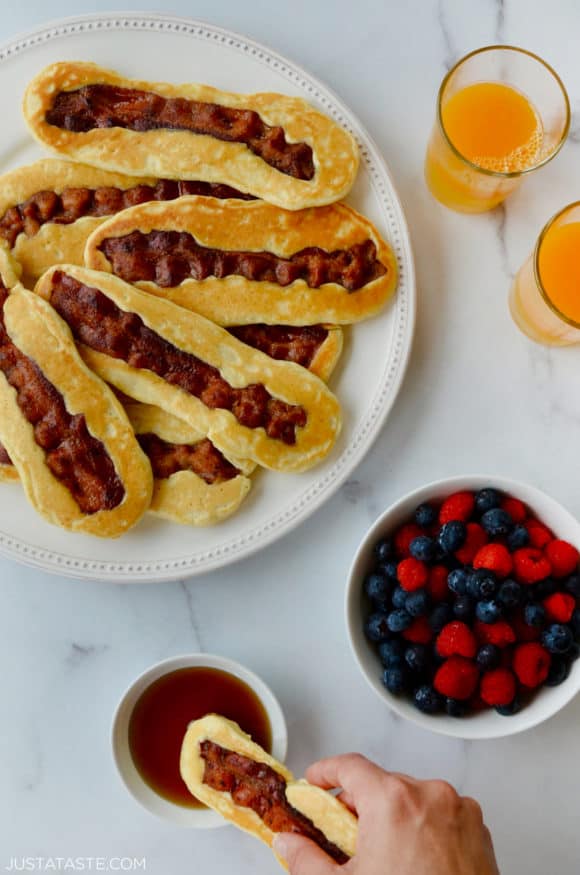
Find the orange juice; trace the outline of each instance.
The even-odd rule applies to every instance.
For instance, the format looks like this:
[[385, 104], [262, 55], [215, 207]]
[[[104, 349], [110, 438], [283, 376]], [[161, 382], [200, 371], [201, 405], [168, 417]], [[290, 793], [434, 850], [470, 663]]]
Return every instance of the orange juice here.
[[459, 60], [444, 78], [438, 93], [436, 118], [428, 145], [425, 166], [425, 176], [428, 187], [436, 199], [449, 208], [462, 212], [483, 212], [500, 204], [521, 182], [523, 175], [545, 164], [558, 153], [568, 134], [570, 122], [570, 104], [564, 85], [555, 71], [537, 55], [519, 47], [496, 45], [477, 49]]
[[507, 173], [522, 170], [536, 162], [542, 141], [542, 127], [538, 114], [528, 99], [516, 89], [498, 82], [482, 82], [470, 85], [454, 93], [442, 108], [442, 122], [448, 137], [457, 150], [471, 162], [485, 169]]
[[538, 263], [540, 280], [548, 298], [556, 309], [566, 317], [580, 324], [580, 222], [576, 221], [550, 229], [544, 238], [539, 252]]
[[580, 201], [566, 207], [548, 222], [537, 241], [535, 249], [518, 272], [512, 285], [509, 302], [512, 316], [519, 328], [533, 340], [549, 345], [564, 345], [580, 342]]
[[540, 116], [526, 96], [515, 88], [499, 82], [477, 82], [454, 92], [441, 106], [441, 130], [435, 127], [428, 149], [425, 169], [427, 183], [433, 195], [446, 206], [465, 212], [478, 212], [490, 209], [502, 202], [520, 182], [522, 172], [538, 163], [541, 158], [543, 134]]

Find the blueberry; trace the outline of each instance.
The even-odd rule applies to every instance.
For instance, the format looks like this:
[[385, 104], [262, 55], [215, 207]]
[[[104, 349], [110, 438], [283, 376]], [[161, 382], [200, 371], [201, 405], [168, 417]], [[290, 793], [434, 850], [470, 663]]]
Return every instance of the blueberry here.
[[413, 699], [415, 706], [424, 713], [429, 714], [434, 714], [441, 710], [443, 705], [443, 699], [435, 690], [431, 685], [422, 685], [415, 691]]
[[429, 563], [434, 559], [436, 552], [436, 544], [434, 540], [426, 535], [420, 535], [413, 539], [410, 544], [409, 549], [412, 557], [423, 562]]
[[426, 614], [429, 608], [430, 600], [428, 592], [424, 589], [418, 589], [408, 594], [405, 603], [405, 608], [412, 617], [417, 617]]
[[533, 589], [534, 600], [541, 601], [558, 590], [560, 585], [552, 578], [548, 577], [536, 584]]
[[487, 644], [481, 646], [477, 652], [476, 661], [479, 668], [483, 670], [490, 670], [495, 668], [499, 665], [501, 658], [501, 652], [499, 648], [491, 644]]
[[526, 547], [529, 543], [529, 535], [527, 530], [522, 524], [517, 524], [507, 537], [506, 542], [508, 549], [512, 552], [518, 549]]
[[450, 716], [458, 718], [465, 716], [468, 710], [468, 706], [466, 702], [451, 698], [446, 698], [445, 703], [445, 711]]
[[523, 596], [523, 588], [515, 581], [511, 579], [506, 579], [500, 586], [497, 597], [499, 602], [506, 608], [513, 608], [519, 605]]
[[398, 586], [393, 590], [392, 597], [392, 604], [395, 609], [401, 609], [405, 607], [407, 596], [408, 594], [402, 587]]
[[476, 616], [478, 620], [484, 623], [489, 624], [497, 622], [501, 617], [502, 612], [500, 604], [495, 600], [490, 600], [486, 601], [479, 601], [476, 606]]
[[370, 615], [367, 620], [364, 629], [366, 637], [373, 642], [379, 642], [384, 641], [390, 637], [390, 631], [388, 625], [388, 615], [384, 612], [377, 612]]
[[468, 573], [466, 588], [468, 594], [475, 599], [479, 599], [479, 586], [481, 579], [488, 575], [485, 569], [470, 570]]
[[436, 545], [435, 554], [433, 562], [436, 564], [440, 564], [444, 563], [447, 558], [446, 554], [444, 552], [440, 546], [438, 540], [435, 541]]
[[437, 516], [436, 510], [430, 503], [423, 503], [416, 508], [415, 515], [415, 520], [418, 525], [423, 528], [428, 527], [435, 523]]
[[396, 560], [390, 560], [382, 564], [381, 562], [378, 567], [378, 571], [386, 576], [390, 580], [394, 582], [397, 581], [397, 570], [398, 564]]
[[508, 535], [511, 531], [513, 527], [513, 522], [511, 517], [508, 512], [500, 508], [494, 508], [485, 512], [481, 518], [481, 523], [486, 532], [492, 537], [496, 537]]
[[492, 572], [488, 571], [486, 575], [481, 577], [479, 583], [479, 594], [482, 599], [490, 599], [497, 594], [498, 587], [498, 583]]
[[403, 644], [400, 639], [391, 639], [380, 644], [378, 648], [379, 657], [384, 666], [388, 668], [401, 667], [403, 660], [403, 653], [404, 649]]
[[397, 667], [385, 669], [382, 676], [382, 681], [385, 687], [392, 693], [396, 695], [403, 693], [406, 687], [406, 679], [404, 669]]
[[365, 591], [368, 597], [374, 602], [380, 604], [386, 604], [390, 598], [392, 590], [392, 584], [385, 575], [378, 572], [374, 572], [366, 576], [364, 585]]
[[570, 672], [571, 665], [569, 660], [560, 656], [554, 656], [552, 659], [548, 675], [545, 682], [547, 686], [557, 686], [566, 680]]
[[524, 607], [524, 620], [527, 625], [536, 628], [541, 628], [545, 625], [546, 619], [546, 611], [542, 604], [530, 603]]
[[408, 628], [412, 622], [412, 617], [405, 609], [397, 609], [390, 613], [387, 618], [387, 625], [389, 630], [396, 633], [401, 632]]
[[393, 545], [391, 539], [387, 538], [383, 538], [376, 543], [374, 547], [374, 554], [379, 562], [386, 562], [393, 557], [394, 553]]
[[426, 647], [420, 644], [414, 644], [407, 647], [405, 651], [404, 658], [406, 665], [412, 672], [421, 673], [426, 667], [428, 663], [428, 655]]
[[576, 641], [580, 642], [580, 608], [577, 608], [574, 612], [571, 619], [570, 624], [573, 635]]
[[566, 591], [573, 595], [578, 599], [580, 599], [580, 574], [575, 573], [568, 577], [564, 584]]
[[466, 537], [466, 527], [464, 523], [456, 520], [452, 520], [441, 527], [438, 537], [438, 543], [444, 553], [451, 554], [460, 549], [464, 542]]
[[473, 616], [475, 607], [475, 602], [473, 598], [468, 595], [460, 595], [455, 600], [452, 608], [454, 617], [459, 620], [466, 621], [471, 620]]
[[497, 705], [495, 709], [497, 713], [503, 716], [511, 716], [515, 714], [519, 711], [521, 707], [521, 703], [517, 695], [508, 705], [498, 706]]
[[573, 662], [580, 657], [580, 644], [574, 642], [566, 655], [570, 660], [570, 662]]
[[465, 595], [467, 588], [468, 572], [463, 568], [458, 568], [449, 573], [447, 582], [449, 589], [457, 595]]
[[480, 515], [481, 515], [490, 510], [499, 507], [501, 503], [502, 496], [500, 492], [493, 488], [484, 488], [477, 493], [475, 497], [475, 506]]
[[567, 652], [573, 644], [573, 637], [571, 629], [567, 626], [562, 624], [552, 624], [545, 629], [542, 638], [542, 642], [549, 652], [553, 654], [562, 654]]
[[486, 569], [476, 569], [469, 574], [467, 582], [467, 593], [475, 599], [490, 598], [497, 592], [497, 583], [492, 572]]
[[438, 634], [451, 619], [452, 615], [450, 606], [446, 603], [443, 603], [436, 606], [431, 612], [429, 616], [429, 623], [434, 632]]

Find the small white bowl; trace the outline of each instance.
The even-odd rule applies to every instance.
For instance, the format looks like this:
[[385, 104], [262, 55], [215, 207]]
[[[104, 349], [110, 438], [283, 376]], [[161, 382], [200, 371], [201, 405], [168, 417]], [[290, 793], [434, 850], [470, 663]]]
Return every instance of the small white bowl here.
[[114, 760], [123, 783], [136, 800], [150, 812], [177, 825], [193, 828], [214, 828], [228, 824], [217, 812], [207, 808], [187, 808], [173, 803], [157, 794], [141, 777], [133, 761], [129, 747], [128, 734], [129, 721], [134, 707], [141, 694], [157, 679], [176, 670], [192, 667], [200, 667], [217, 669], [237, 677], [251, 688], [263, 705], [269, 718], [272, 735], [272, 756], [283, 762], [287, 751], [287, 727], [280, 704], [268, 686], [257, 676], [241, 665], [225, 657], [203, 653], [194, 653], [170, 658], [155, 664], [139, 676], [124, 693], [115, 712], [112, 725], [111, 740]]
[[566, 681], [555, 687], [543, 687], [530, 702], [518, 713], [508, 717], [499, 715], [492, 709], [462, 718], [455, 718], [445, 715], [431, 716], [418, 711], [408, 699], [391, 694], [383, 685], [381, 679], [382, 670], [377, 651], [364, 635], [363, 618], [368, 602], [363, 590], [363, 579], [373, 564], [373, 546], [380, 537], [389, 535], [400, 525], [410, 519], [417, 506], [426, 501], [443, 499], [456, 491], [465, 490], [477, 491], [489, 485], [520, 499], [560, 538], [567, 540], [580, 550], [580, 523], [573, 515], [552, 498], [533, 486], [495, 476], [472, 475], [449, 478], [431, 483], [406, 495], [390, 507], [378, 518], [359, 545], [348, 575], [345, 610], [348, 634], [353, 654], [367, 682], [386, 704], [398, 714], [429, 730], [449, 736], [467, 739], [490, 739], [512, 735], [531, 728], [555, 715], [580, 691], [580, 660], [576, 660]]

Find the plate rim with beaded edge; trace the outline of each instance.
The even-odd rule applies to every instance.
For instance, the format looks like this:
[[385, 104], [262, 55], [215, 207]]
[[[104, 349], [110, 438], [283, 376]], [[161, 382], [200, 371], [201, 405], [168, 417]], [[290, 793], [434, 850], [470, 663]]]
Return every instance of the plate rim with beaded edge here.
[[[406, 370], [413, 339], [416, 305], [415, 273], [410, 239], [403, 211], [388, 168], [376, 145], [353, 113], [330, 89], [299, 66], [272, 50], [244, 36], [203, 21], [154, 13], [112, 13], [82, 15], [57, 20], [0, 45], [0, 106], [8, 120], [0, 147], [0, 173], [45, 155], [27, 133], [20, 111], [20, 96], [27, 81], [48, 63], [60, 59], [92, 60], [135, 77], [160, 80], [167, 69], [169, 81], [205, 81], [227, 90], [279, 91], [304, 97], [353, 133], [361, 151], [361, 168], [352, 193], [346, 200], [373, 220], [394, 249], [399, 269], [399, 286], [393, 299], [379, 316], [347, 330], [344, 356], [330, 385], [345, 405], [343, 435], [327, 459], [317, 467], [300, 475], [281, 475], [261, 471], [247, 500], [233, 517], [209, 529], [193, 529], [150, 518], [115, 542], [64, 532], [42, 520], [27, 503], [17, 483], [0, 485], [0, 555], [59, 576], [121, 583], [181, 580], [233, 563], [268, 546], [301, 523], [336, 492], [369, 450], [393, 406]], [[182, 52], [191, 44], [197, 52]], [[148, 59], [141, 67], [138, 55]]]

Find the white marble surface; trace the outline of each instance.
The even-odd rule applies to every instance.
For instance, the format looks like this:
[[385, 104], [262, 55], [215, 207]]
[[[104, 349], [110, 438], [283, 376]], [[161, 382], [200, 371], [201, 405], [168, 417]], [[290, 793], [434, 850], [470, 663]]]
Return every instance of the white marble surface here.
[[[549, 350], [531, 345], [513, 327], [506, 307], [507, 286], [544, 221], [559, 207], [580, 196], [580, 112], [567, 145], [557, 160], [527, 182], [504, 209], [483, 217], [460, 217], [441, 208], [428, 195], [422, 179], [422, 161], [439, 82], [451, 62], [474, 47], [495, 42], [517, 43], [537, 52], [555, 65], [568, 87], [573, 106], [580, 111], [579, 8], [576, 0], [488, 0], [357, 0], [293, 0], [292, 5], [270, 1], [198, 0], [193, 3], [174, 1], [171, 12], [204, 18], [259, 39], [304, 65], [336, 90], [357, 112], [386, 155], [402, 196], [415, 246], [419, 287], [419, 318], [411, 365], [396, 407], [374, 447], [349, 483], [309, 522], [260, 555], [207, 577], [173, 584], [127, 588], [58, 579], [0, 560], [0, 652], [2, 656], [0, 758], [0, 869], [16, 856], [146, 857], [148, 873], [263, 874], [277, 870], [268, 850], [230, 828], [205, 834], [184, 831], [152, 818], [126, 794], [114, 771], [109, 748], [109, 723], [116, 701], [126, 684], [153, 661], [197, 648], [234, 657], [262, 675], [278, 694], [287, 715], [290, 733], [289, 764], [297, 771], [321, 755], [357, 748], [391, 769], [447, 778], [463, 792], [481, 800], [496, 843], [503, 875], [555, 872], [572, 875], [580, 870], [580, 759], [578, 755], [579, 698], [545, 726], [506, 741], [467, 743], [444, 739], [396, 720], [366, 686], [347, 649], [342, 608], [345, 573], [358, 541], [377, 513], [402, 493], [430, 479], [458, 473], [487, 471], [532, 481], [580, 514], [577, 480], [580, 418], [579, 349]], [[39, 0], [5, 5], [0, 23], [1, 40], [58, 16], [111, 8], [109, 3], [56, 0], [48, 7]], [[123, 1], [121, 9], [158, 8], [162, 4]], [[272, 628], [257, 635], [257, 619]]]

